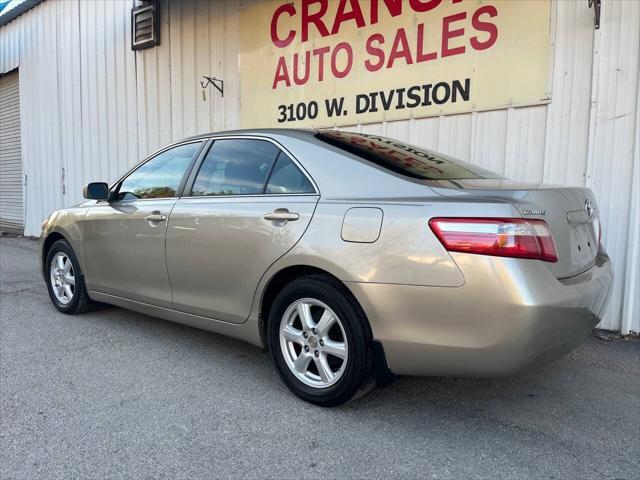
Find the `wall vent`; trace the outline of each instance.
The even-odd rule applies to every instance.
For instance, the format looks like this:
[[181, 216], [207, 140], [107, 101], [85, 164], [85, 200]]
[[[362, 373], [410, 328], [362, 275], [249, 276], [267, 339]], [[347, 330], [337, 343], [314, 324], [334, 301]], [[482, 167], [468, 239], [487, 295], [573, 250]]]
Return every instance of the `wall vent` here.
[[131, 47], [134, 51], [152, 47], [160, 44], [160, 29], [159, 6], [157, 1], [148, 1], [140, 5], [132, 8], [131, 13]]

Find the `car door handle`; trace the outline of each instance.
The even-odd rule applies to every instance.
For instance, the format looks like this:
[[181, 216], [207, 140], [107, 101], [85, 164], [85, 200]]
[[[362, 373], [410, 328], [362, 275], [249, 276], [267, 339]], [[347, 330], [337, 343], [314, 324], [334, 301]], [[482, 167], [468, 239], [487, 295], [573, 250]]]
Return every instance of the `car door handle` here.
[[299, 213], [291, 212], [287, 209], [277, 209], [272, 212], [264, 215], [264, 219], [274, 221], [294, 221], [300, 218]]
[[168, 218], [166, 216], [159, 213], [159, 212], [157, 213], [153, 213], [145, 217], [145, 221], [146, 220], [150, 222], [159, 222], [164, 221]]

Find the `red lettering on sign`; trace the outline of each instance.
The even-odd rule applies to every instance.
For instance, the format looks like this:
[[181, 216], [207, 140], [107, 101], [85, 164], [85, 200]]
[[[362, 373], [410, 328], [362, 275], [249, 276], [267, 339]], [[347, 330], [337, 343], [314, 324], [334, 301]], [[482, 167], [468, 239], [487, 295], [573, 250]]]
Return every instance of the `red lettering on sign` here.
[[[294, 54], [294, 83], [297, 85], [304, 85], [308, 81], [310, 73], [310, 52], [306, 50], [305, 54], [305, 58], [304, 62], [301, 62], [299, 58], [299, 54], [297, 53]], [[299, 69], [301, 63], [304, 63], [303, 67], [305, 71], [303, 77], [299, 77]]]
[[272, 89], [276, 89], [280, 81], [284, 81], [287, 87], [291, 85], [287, 68], [285, 60], [282, 55], [278, 60], [278, 62], [272, 86]]
[[[352, 48], [349, 44], [345, 42], [340, 42], [334, 49], [331, 56], [331, 67], [333, 75], [337, 78], [344, 78], [351, 70], [353, 63], [353, 52]], [[337, 58], [338, 54], [341, 50], [346, 52], [347, 58], [347, 63], [343, 70], [339, 70], [337, 64]]]
[[384, 65], [385, 55], [384, 51], [381, 48], [374, 46], [374, 42], [380, 45], [384, 43], [384, 38], [382, 34], [377, 33], [372, 35], [367, 39], [365, 48], [368, 54], [372, 56], [377, 58], [378, 61], [374, 63], [368, 59], [364, 62], [365, 67], [368, 71], [373, 72], [377, 71]]
[[283, 4], [276, 9], [272, 17], [270, 29], [271, 33], [271, 37], [273, 44], [277, 47], [282, 48], [287, 46], [293, 41], [296, 32], [294, 30], [290, 30], [286, 38], [282, 39], [278, 38], [277, 27], [278, 21], [281, 15], [285, 13], [289, 14], [289, 16], [294, 16], [296, 12], [295, 7], [291, 4]]
[[409, 3], [412, 9], [416, 12], [426, 12], [432, 10], [438, 6], [443, 0], [409, 0]]
[[[309, 24], [313, 24], [316, 28], [322, 37], [329, 36], [329, 32], [322, 18], [326, 13], [328, 6], [328, 0], [302, 0], [301, 28], [302, 34], [301, 33], [302, 42], [306, 42], [309, 37]], [[311, 4], [319, 4], [320, 6], [319, 10], [312, 14], [308, 11]]]
[[324, 55], [330, 51], [330, 47], [324, 47], [318, 48], [313, 50], [313, 55], [318, 57], [318, 81], [323, 81], [324, 77]]
[[459, 37], [464, 34], [464, 28], [460, 28], [453, 30], [450, 29], [452, 23], [458, 21], [466, 19], [466, 12], [462, 12], [457, 14], [451, 15], [443, 18], [442, 47], [442, 57], [446, 57], [464, 53], [466, 49], [465, 46], [460, 46], [451, 48], [449, 45], [449, 41], [453, 38]]
[[[443, 4], [443, 0], [300, 0], [299, 9], [292, 3], [285, 3], [276, 7], [271, 18], [270, 31], [272, 44], [278, 48], [292, 48], [292, 52], [278, 58], [272, 85], [273, 89], [305, 85], [310, 82], [317, 81], [321, 82], [330, 77], [341, 79], [349, 75], [353, 69], [355, 59], [354, 49], [363, 47], [360, 39], [335, 45], [322, 45], [321, 38], [339, 34], [350, 23], [349, 27], [361, 29], [403, 14], [403, 10], [421, 13], [428, 12]], [[364, 43], [363, 59], [357, 59], [369, 73], [400, 66], [416, 64], [465, 53], [468, 47], [478, 51], [489, 49], [496, 44], [499, 33], [495, 18], [499, 15], [496, 6], [483, 4], [469, 9], [452, 7], [465, 0], [446, 0], [448, 15], [442, 17], [442, 28], [439, 36], [433, 35], [432, 19], [419, 24], [420, 16], [416, 15], [409, 21], [393, 32], [369, 30]], [[366, 1], [370, 6], [370, 17], [365, 18], [362, 8]], [[336, 1], [335, 16], [329, 16], [329, 6]], [[404, 90], [398, 96], [398, 105], [405, 105]], [[313, 46], [306, 49], [300, 46], [313, 38]], [[415, 93], [407, 92], [412, 106]], [[449, 95], [442, 89], [440, 97], [435, 93], [435, 99]], [[377, 97], [370, 97], [374, 109]], [[379, 97], [380, 102], [388, 103], [386, 98]], [[365, 32], [359, 29], [358, 34]]]
[[[383, 0], [389, 14], [393, 17], [400, 15], [402, 11], [403, 0]], [[370, 21], [372, 25], [378, 23], [379, 17], [379, 0], [371, 0], [370, 11]]]
[[472, 16], [472, 25], [476, 30], [489, 33], [489, 38], [484, 41], [480, 41], [477, 36], [471, 37], [470, 42], [472, 47], [476, 50], [484, 50], [493, 46], [498, 38], [498, 30], [496, 25], [492, 23], [480, 20], [480, 15], [487, 14], [492, 18], [497, 16], [498, 13], [495, 7], [491, 5], [486, 5], [477, 9]]
[[391, 68], [396, 60], [400, 58], [404, 58], [406, 64], [412, 64], [413, 62], [405, 30], [403, 27], [397, 30], [393, 45], [390, 53], [387, 68]]
[[420, 23], [417, 27], [417, 46], [418, 50], [417, 53], [416, 62], [419, 63], [435, 59], [437, 58], [437, 52], [432, 52], [424, 53], [424, 47], [425, 42], [424, 39], [424, 31], [425, 25]]
[[[365, 26], [365, 20], [358, 0], [340, 0], [340, 1], [331, 32], [331, 35], [337, 34], [342, 23], [351, 20], [355, 20], [357, 26], [361, 28]], [[347, 2], [350, 3], [351, 11], [347, 12], [345, 9]]]

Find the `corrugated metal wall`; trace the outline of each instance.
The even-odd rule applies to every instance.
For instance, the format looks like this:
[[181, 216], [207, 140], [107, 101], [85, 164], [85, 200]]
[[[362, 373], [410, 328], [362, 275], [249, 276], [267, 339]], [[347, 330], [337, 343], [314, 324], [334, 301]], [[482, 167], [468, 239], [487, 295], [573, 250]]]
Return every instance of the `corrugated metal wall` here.
[[[64, 1], [49, 0], [0, 29], [0, 73], [20, 66], [22, 98], [24, 170], [28, 174], [26, 232], [37, 236], [40, 222], [53, 209], [79, 202], [82, 185], [91, 180], [111, 179], [153, 150], [170, 141], [196, 133], [237, 127], [240, 110], [238, 60], [239, 0], [213, 1], [162, 1], [161, 46], [135, 53], [130, 50], [130, 0]], [[638, 280], [640, 270], [638, 249], [639, 187], [638, 113], [640, 36], [640, 2], [633, 0], [603, 1], [601, 30], [593, 30], [593, 12], [584, 0], [554, 1], [553, 29], [555, 33], [552, 102], [548, 105], [351, 127], [358, 131], [377, 132], [458, 156], [518, 180], [589, 186], [596, 192], [604, 225], [603, 237], [618, 274], [609, 312], [600, 327], [640, 331]], [[204, 101], [198, 81], [203, 74], [225, 79], [225, 99], [209, 87]]]

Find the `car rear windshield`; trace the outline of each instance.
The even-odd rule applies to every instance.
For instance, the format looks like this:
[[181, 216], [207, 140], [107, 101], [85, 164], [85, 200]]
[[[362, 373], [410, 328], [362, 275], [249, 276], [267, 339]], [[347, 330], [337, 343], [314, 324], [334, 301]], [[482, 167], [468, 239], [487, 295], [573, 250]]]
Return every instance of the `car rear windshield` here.
[[316, 133], [316, 138], [333, 146], [391, 171], [417, 179], [428, 180], [485, 179], [504, 178], [497, 174], [474, 165], [440, 154], [402, 143], [398, 141], [380, 136], [336, 131], [324, 131]]

